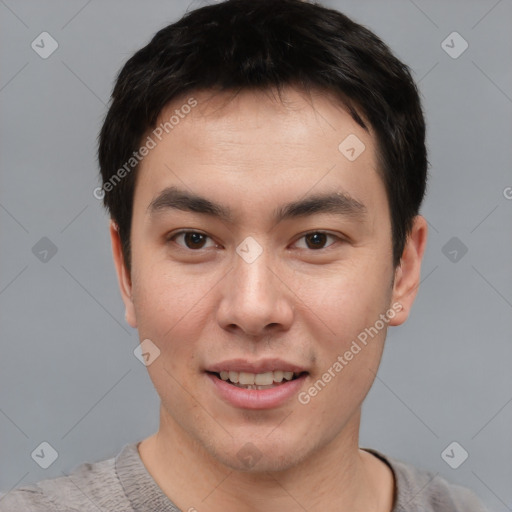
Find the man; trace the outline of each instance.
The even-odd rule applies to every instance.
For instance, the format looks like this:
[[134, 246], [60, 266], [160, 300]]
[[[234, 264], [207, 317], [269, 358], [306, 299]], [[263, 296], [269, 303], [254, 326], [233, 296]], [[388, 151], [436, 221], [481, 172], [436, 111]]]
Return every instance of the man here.
[[297, 0], [232, 0], [196, 10], [161, 31], [126, 63], [118, 77], [100, 137], [99, 151], [102, 185], [96, 191], [110, 213], [113, 254], [128, 323], [138, 330], [147, 369], [161, 399], [160, 429], [151, 437], [124, 447], [117, 458], [81, 466], [70, 475], [12, 491], [0, 501], [0, 510], [216, 511], [480, 511], [484, 509], [472, 492], [372, 450], [358, 448], [361, 407], [378, 370], [388, 326], [401, 325], [407, 318], [418, 288], [427, 234], [426, 220], [418, 213], [425, 192], [427, 169], [424, 122], [418, 93], [407, 67], [373, 34], [336, 11]]

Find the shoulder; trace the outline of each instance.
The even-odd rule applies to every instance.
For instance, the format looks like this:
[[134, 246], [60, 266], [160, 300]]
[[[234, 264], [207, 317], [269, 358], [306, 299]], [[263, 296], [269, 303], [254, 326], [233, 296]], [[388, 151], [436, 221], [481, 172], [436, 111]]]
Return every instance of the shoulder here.
[[435, 473], [417, 468], [400, 460], [382, 454], [376, 450], [365, 449], [387, 463], [391, 468], [395, 476], [395, 488], [396, 498], [393, 512], [410, 512], [414, 511], [429, 512], [488, 512], [474, 492], [462, 486], [453, 484]]
[[8, 492], [0, 493], [0, 512], [16, 512], [20, 511], [43, 512], [53, 511], [58, 512], [97, 512], [98, 510], [121, 511], [131, 510], [130, 504], [125, 495], [121, 484], [117, 476], [115, 466], [116, 457], [93, 463], [83, 463], [66, 476], [42, 480], [34, 484], [16, 488]]
[[[13, 512], [20, 511], [41, 512], [45, 510], [55, 510], [56, 512], [60, 512], [63, 510], [57, 506], [44, 494], [43, 490], [37, 487], [37, 485], [29, 485], [14, 489], [9, 492], [0, 493], [0, 512]], [[74, 511], [76, 509], [70, 509]]]

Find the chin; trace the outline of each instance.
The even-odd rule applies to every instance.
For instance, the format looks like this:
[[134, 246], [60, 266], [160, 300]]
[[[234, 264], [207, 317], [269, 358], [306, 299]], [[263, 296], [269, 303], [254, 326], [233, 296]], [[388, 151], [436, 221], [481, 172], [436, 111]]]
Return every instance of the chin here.
[[207, 450], [214, 459], [228, 468], [234, 471], [256, 474], [260, 473], [285, 471], [296, 466], [307, 457], [309, 452], [303, 441], [297, 440], [296, 444], [291, 443], [289, 439], [286, 444], [281, 440], [272, 442], [264, 437], [257, 440], [251, 439], [237, 440], [229, 447], [207, 446]]

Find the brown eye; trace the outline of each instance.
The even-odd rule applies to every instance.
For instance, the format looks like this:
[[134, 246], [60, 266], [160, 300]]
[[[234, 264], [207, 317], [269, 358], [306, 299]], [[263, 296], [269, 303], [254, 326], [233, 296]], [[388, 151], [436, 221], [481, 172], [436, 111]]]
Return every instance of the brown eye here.
[[184, 241], [188, 248], [195, 249], [199, 249], [203, 247], [206, 240], [206, 236], [199, 233], [195, 233], [191, 232], [192, 233], [186, 233], [184, 236]]
[[188, 249], [195, 250], [203, 249], [210, 238], [206, 235], [202, 233], [193, 231], [184, 231], [177, 233], [168, 240], [175, 241], [179, 245]]
[[316, 232], [318, 233], [311, 233], [305, 236], [306, 243], [309, 249], [318, 249], [323, 248], [327, 240], [327, 235], [324, 233]]
[[[337, 241], [341, 241], [341, 238], [335, 235], [328, 233], [320, 231], [311, 232], [304, 235], [296, 241], [296, 246], [302, 249], [317, 250], [325, 249], [329, 247]], [[333, 241], [329, 242], [329, 239]]]

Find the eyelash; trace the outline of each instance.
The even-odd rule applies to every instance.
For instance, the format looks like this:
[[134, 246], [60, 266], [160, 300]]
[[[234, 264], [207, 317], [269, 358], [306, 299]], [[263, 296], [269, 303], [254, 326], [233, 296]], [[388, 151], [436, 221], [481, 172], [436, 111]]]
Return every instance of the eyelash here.
[[[333, 234], [329, 232], [320, 230], [313, 230], [315, 231], [310, 231], [303, 234], [297, 239], [295, 243], [309, 235], [316, 234], [322, 234], [335, 239], [335, 242], [325, 247], [322, 247], [318, 249], [310, 249], [306, 247], [305, 249], [314, 252], [319, 252], [323, 250], [329, 249], [336, 242], [341, 242], [346, 241], [339, 236]], [[174, 233], [166, 238], [167, 242], [172, 242], [176, 243], [175, 239], [181, 235], [185, 235], [190, 233], [195, 234], [203, 235], [208, 239], [212, 240], [211, 237], [199, 231], [191, 230], [183, 230], [178, 232]], [[193, 252], [201, 252], [205, 248], [193, 249], [177, 244], [181, 249]]]

